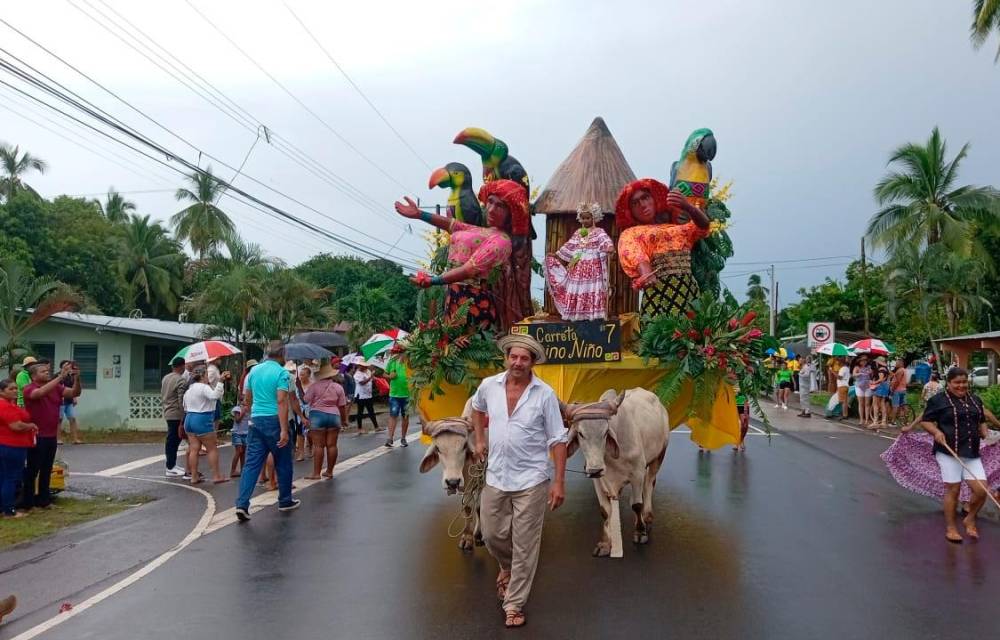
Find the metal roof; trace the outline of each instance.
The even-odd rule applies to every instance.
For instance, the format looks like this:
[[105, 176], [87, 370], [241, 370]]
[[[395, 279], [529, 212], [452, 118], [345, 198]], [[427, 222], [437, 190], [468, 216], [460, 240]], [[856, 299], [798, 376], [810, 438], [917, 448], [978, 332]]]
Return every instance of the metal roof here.
[[193, 342], [203, 338], [203, 332], [207, 325], [196, 323], [188, 323], [146, 318], [119, 317], [68, 312], [61, 312], [53, 315], [49, 320], [78, 326], [91, 327], [98, 331], [110, 331], [120, 333], [124, 333], [184, 342]]
[[960, 340], [973, 340], [996, 339], [1000, 339], [1000, 331], [994, 331], [982, 333], [948, 337], [947, 338], [935, 339], [934, 342], [950, 342]]

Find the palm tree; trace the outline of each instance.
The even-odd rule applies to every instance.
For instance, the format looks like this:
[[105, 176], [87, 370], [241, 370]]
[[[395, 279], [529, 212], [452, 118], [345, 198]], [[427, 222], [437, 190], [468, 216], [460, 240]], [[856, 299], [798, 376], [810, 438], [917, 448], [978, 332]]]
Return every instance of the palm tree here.
[[226, 273], [211, 279], [185, 307], [195, 319], [209, 325], [207, 333], [214, 335], [231, 337], [245, 354], [247, 342], [251, 340], [265, 340], [268, 336], [259, 328], [258, 317], [265, 308], [267, 298], [264, 283], [267, 273], [264, 267], [253, 267], [239, 266]]
[[37, 192], [21, 180], [31, 169], [43, 174], [48, 168], [47, 162], [33, 155], [26, 151], [21, 154], [18, 146], [12, 146], [0, 142], [0, 163], [3, 169], [3, 176], [0, 180], [0, 188], [8, 203], [18, 191], [25, 191], [37, 196]]
[[8, 337], [0, 352], [0, 361], [6, 361], [8, 365], [15, 350], [21, 346], [21, 338], [28, 330], [44, 321], [56, 313], [76, 309], [81, 301], [79, 296], [63, 283], [47, 277], [35, 277], [28, 267], [8, 257], [0, 261], [0, 331]]
[[[973, 21], [970, 35], [975, 48], [979, 49], [992, 33], [1000, 34], [1000, 3], [996, 0], [973, 0]], [[1000, 49], [999, 47], [994, 61], [1000, 61]]]
[[183, 291], [183, 270], [185, 258], [181, 245], [157, 222], [150, 222], [150, 216], [133, 215], [123, 225], [122, 249], [119, 256], [119, 267], [132, 295], [131, 300], [136, 303], [141, 298], [154, 313], [161, 310], [174, 315]]
[[131, 201], [125, 199], [111, 187], [107, 194], [106, 200], [103, 204], [98, 201], [98, 206], [105, 218], [113, 224], [119, 224], [128, 222], [129, 214], [136, 210], [136, 205]]
[[176, 191], [175, 198], [179, 201], [193, 203], [173, 216], [170, 221], [180, 242], [188, 241], [199, 258], [203, 258], [221, 243], [234, 231], [234, 226], [227, 214], [215, 205], [225, 188], [213, 177], [210, 166], [204, 171], [196, 171], [187, 177], [189, 188], [181, 188]]
[[769, 289], [763, 286], [761, 278], [759, 274], [751, 274], [748, 279], [747, 284], [748, 288], [746, 292], [746, 295], [749, 301], [757, 303], [765, 303], [769, 293]]
[[955, 187], [960, 163], [968, 155], [969, 143], [965, 144], [951, 161], [946, 158], [946, 144], [936, 126], [925, 145], [909, 143], [897, 148], [890, 157], [889, 165], [895, 163], [902, 167], [900, 171], [892, 170], [879, 182], [874, 191], [876, 201], [882, 207], [869, 221], [867, 235], [876, 246], [885, 247], [894, 252], [899, 246], [911, 243], [931, 245], [941, 243], [953, 250], [968, 256], [972, 247], [974, 223], [995, 221], [1000, 210], [1000, 199], [993, 188], [967, 185]]

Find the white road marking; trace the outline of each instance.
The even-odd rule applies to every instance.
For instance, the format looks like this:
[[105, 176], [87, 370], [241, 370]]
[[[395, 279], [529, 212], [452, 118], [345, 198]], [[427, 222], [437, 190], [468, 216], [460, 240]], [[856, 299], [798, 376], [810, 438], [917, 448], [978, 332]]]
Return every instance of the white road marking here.
[[[348, 471], [388, 453], [392, 452], [396, 448], [388, 448], [383, 445], [376, 448], [349, 458], [342, 462], [338, 461], [333, 474], [334, 479]], [[216, 514], [204, 532], [204, 536], [210, 534], [226, 526], [237, 523], [235, 506]], [[251, 498], [249, 513], [253, 514], [278, 502], [278, 491], [267, 491]], [[297, 487], [295, 491], [299, 491], [315, 484], [330, 480], [328, 479], [307, 479], [303, 477], [292, 481]], [[393, 445], [399, 446], [401, 440], [396, 440]]]
[[[116, 476], [160, 462], [165, 462], [165, 454], [159, 454], [120, 465], [96, 472], [93, 475], [104, 477], [111, 477]], [[230, 446], [228, 443], [220, 443], [217, 448], [224, 448]]]
[[[15, 636], [12, 640], [28, 640], [48, 631], [135, 583], [162, 565], [201, 536], [208, 525], [215, 511], [215, 501], [211, 494], [199, 488], [167, 481], [138, 478], [127, 478], [134, 480], [176, 486], [199, 493], [206, 499], [206, 508], [195, 527], [178, 544], [155, 558], [133, 573], [80, 603], [76, 604], [72, 609], [61, 613]], [[94, 476], [99, 474], [78, 473], [74, 475]]]

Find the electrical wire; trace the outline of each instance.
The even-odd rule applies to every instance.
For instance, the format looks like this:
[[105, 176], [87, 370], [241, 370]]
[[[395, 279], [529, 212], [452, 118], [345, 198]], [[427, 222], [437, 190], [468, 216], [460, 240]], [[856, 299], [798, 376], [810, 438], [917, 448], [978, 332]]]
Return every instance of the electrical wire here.
[[194, 11], [222, 37], [228, 42], [287, 95], [357, 155], [388, 179], [405, 191], [407, 187], [365, 154], [311, 108], [286, 86], [251, 56], [189, 0], [185, 0], [186, 4]]
[[351, 86], [355, 90], [382, 121], [400, 141], [428, 170], [433, 169], [430, 165], [388, 120], [337, 61], [293, 10], [288, 3], [282, 0], [282, 3], [295, 20], [342, 75]]
[[738, 262], [727, 262], [727, 266], [748, 266], [760, 264], [767, 265], [818, 261], [849, 258], [856, 259], [856, 255], [838, 255], [836, 256], [830, 256], [814, 257], [794, 259], [769, 260]]
[[[376, 259], [387, 259], [384, 255], [373, 249], [340, 237], [258, 198], [227, 182], [216, 177], [155, 142], [121, 125], [37, 80], [29, 76], [24, 79], [112, 129], [122, 133], [163, 156], [166, 160], [157, 157], [139, 149], [116, 137], [78, 118], [69, 114], [37, 97], [0, 79], [0, 84], [4, 85], [104, 136], [184, 176], [188, 176], [184, 172], [170, 164], [170, 160], [181, 164], [193, 172], [209, 177], [225, 189], [239, 195], [245, 203], [260, 210], [277, 219], [283, 219], [334, 241], [347, 247]], [[416, 271], [419, 267], [414, 264], [405, 263], [398, 260], [389, 260], [406, 269]], [[0, 67], [21, 77], [20, 73], [4, 61], [0, 60]]]
[[[73, 100], [32, 77], [26, 72], [7, 62], [0, 59], [0, 66], [12, 74], [63, 101], [83, 110], [96, 119], [129, 136], [137, 139], [144, 138], [133, 128], [78, 94], [19, 58], [0, 46], [0, 52], [4, 53], [77, 99]], [[0, 17], [0, 21], [78, 73], [157, 126], [203, 155], [234, 171], [236, 168], [197, 147], [121, 97], [94, 79], [21, 32]], [[379, 243], [389, 245], [386, 241], [352, 227], [247, 174], [242, 174], [249, 180], [327, 219]], [[183, 160], [172, 152], [165, 155], [201, 170], [200, 168]], [[419, 259], [424, 257], [408, 250], [399, 249], [400, 253], [405, 253]], [[217, 178], [212, 177], [221, 184], [227, 184]], [[113, 140], [118, 140], [113, 136], [109, 136]]]
[[[262, 126], [273, 148], [332, 186], [357, 203], [379, 215], [395, 226], [399, 226], [398, 220], [387, 215], [377, 201], [279, 135], [177, 57], [103, 0], [97, 0], [123, 21], [129, 28], [125, 27], [86, 0], [81, 0], [118, 29], [112, 30], [70, 0], [66, 0], [69, 4], [127, 46], [135, 51], [246, 130], [258, 136]], [[136, 42], [187, 79], [181, 78], [122, 37], [119, 32], [128, 34]], [[134, 30], [163, 53], [161, 54], [132, 34]], [[197, 85], [202, 91], [192, 86]]]

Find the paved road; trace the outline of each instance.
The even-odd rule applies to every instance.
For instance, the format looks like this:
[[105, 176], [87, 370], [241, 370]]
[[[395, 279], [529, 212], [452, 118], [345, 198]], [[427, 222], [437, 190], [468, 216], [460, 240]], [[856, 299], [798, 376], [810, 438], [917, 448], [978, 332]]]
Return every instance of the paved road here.
[[[744, 457], [725, 450], [703, 455], [682, 435], [674, 434], [657, 489], [657, 518], [652, 545], [637, 549], [627, 542], [624, 560], [590, 558], [600, 521], [590, 481], [571, 473], [566, 505], [547, 520], [540, 568], [528, 610], [529, 624], [517, 634], [526, 638], [690, 637], [725, 638], [935, 638], [980, 637], [996, 624], [987, 597], [1000, 589], [1000, 526], [983, 525], [984, 542], [956, 547], [943, 542], [941, 519], [934, 503], [898, 488], [882, 469], [876, 456], [889, 442], [817, 420], [810, 423], [783, 420], [788, 430], [770, 439], [754, 436]], [[457, 501], [442, 494], [439, 473], [417, 474], [421, 447], [393, 451], [301, 493], [303, 508], [288, 515], [266, 508], [247, 525], [231, 525], [200, 538], [147, 577], [43, 635], [47, 638], [172, 638], [209, 634], [214, 638], [473, 638], [508, 637], [492, 590], [496, 567], [483, 548], [464, 556], [445, 533]], [[45, 618], [40, 613], [15, 622], [7, 634], [23, 630]]]

